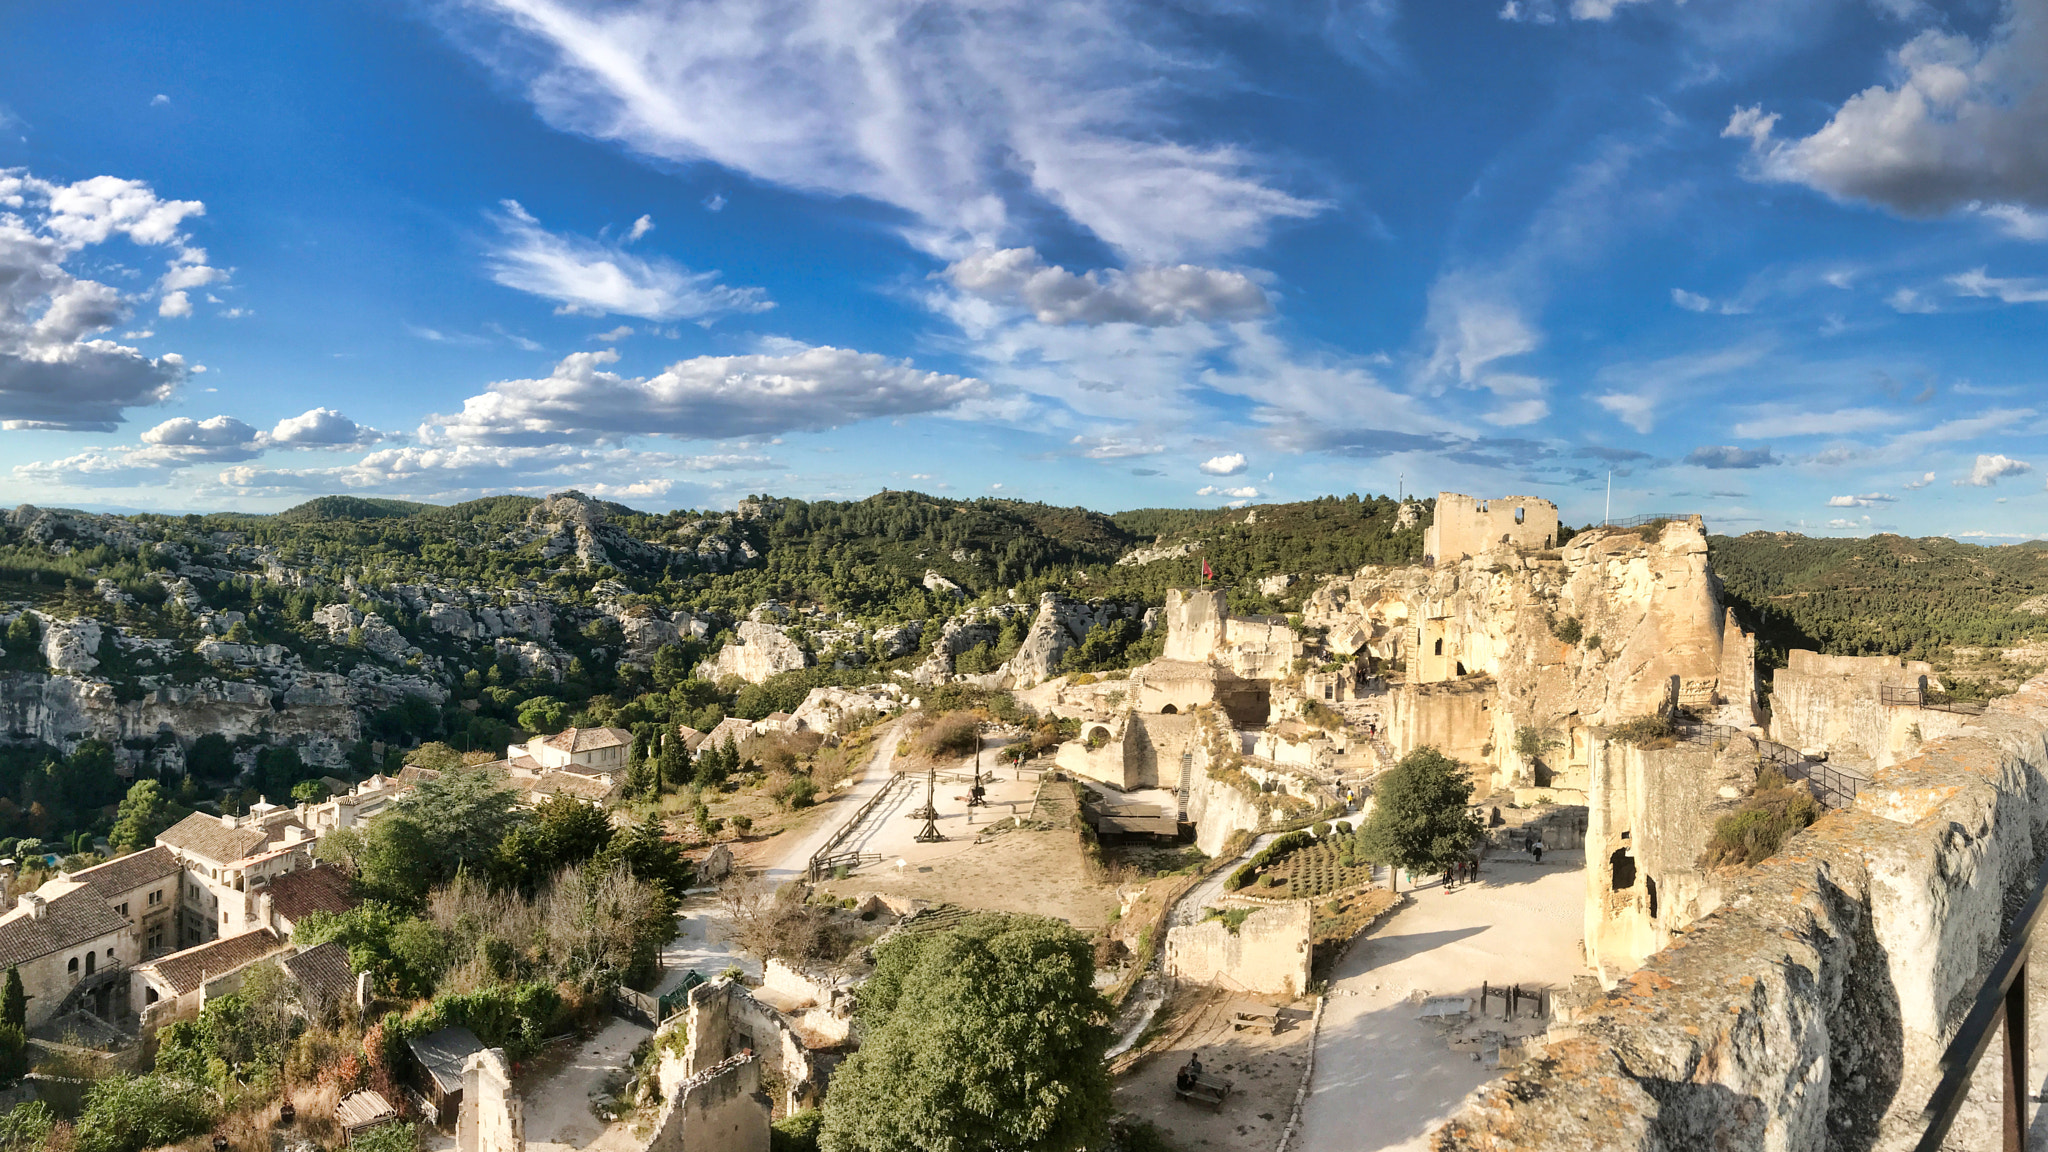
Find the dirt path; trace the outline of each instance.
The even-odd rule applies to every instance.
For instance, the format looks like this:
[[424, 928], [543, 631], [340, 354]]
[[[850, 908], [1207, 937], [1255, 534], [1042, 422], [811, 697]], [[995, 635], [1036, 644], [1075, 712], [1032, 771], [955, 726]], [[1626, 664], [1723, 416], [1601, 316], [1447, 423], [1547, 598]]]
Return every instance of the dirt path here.
[[904, 722], [899, 720], [882, 733], [877, 742], [877, 752], [855, 783], [821, 806], [828, 809], [827, 818], [817, 823], [783, 849], [778, 857], [762, 871], [762, 877], [775, 886], [802, 876], [810, 859], [855, 812], [886, 785], [893, 773], [893, 765]]
[[[1154, 954], [1151, 966], [1132, 992], [1126, 1009], [1118, 1023], [1118, 1039], [1106, 1053], [1106, 1058], [1113, 1059], [1122, 1055], [1136, 1045], [1164, 1001], [1164, 989], [1159, 970], [1164, 961], [1165, 949], [1163, 939]], [[1265, 847], [1277, 834], [1268, 833], [1255, 838], [1240, 855], [1221, 867], [1187, 892], [1167, 914], [1166, 928], [1187, 926], [1199, 922], [1203, 908], [1221, 894], [1225, 882], [1241, 861]]]
[[534, 1089], [521, 1089], [526, 1098], [525, 1129], [528, 1152], [623, 1152], [640, 1147], [626, 1123], [607, 1123], [597, 1119], [590, 1105], [605, 1089], [608, 1081], [626, 1067], [634, 1047], [651, 1034], [649, 1029], [616, 1017], [553, 1070], [539, 1075]]
[[[1207, 987], [1177, 996], [1164, 1011], [1160, 1047], [1118, 1077], [1114, 1096], [1118, 1108], [1158, 1123], [1177, 1149], [1269, 1148], [1276, 1142], [1290, 1112], [1308, 1050], [1312, 1002], [1276, 997], [1252, 997]], [[1232, 1082], [1232, 1092], [1221, 1108], [1213, 1110], [1181, 1100], [1173, 1093], [1176, 1073], [1191, 1054], [1198, 1054], [1207, 1072]], [[1255, 1004], [1278, 1011], [1283, 1026], [1273, 1034], [1233, 1027], [1235, 1010]]]
[[1541, 866], [1520, 853], [1487, 859], [1481, 883], [1446, 892], [1434, 880], [1412, 889], [1413, 900], [1355, 945], [1333, 974], [1317, 1050], [1315, 1073], [1295, 1147], [1306, 1150], [1342, 1148], [1359, 1152], [1409, 1152], [1426, 1148], [1428, 1135], [1476, 1087], [1498, 1074], [1467, 1051], [1454, 1049], [1437, 1027], [1417, 1019], [1416, 995], [1478, 995], [1482, 983], [1563, 986], [1585, 971], [1582, 949], [1584, 882], [1582, 851], [1549, 853]]

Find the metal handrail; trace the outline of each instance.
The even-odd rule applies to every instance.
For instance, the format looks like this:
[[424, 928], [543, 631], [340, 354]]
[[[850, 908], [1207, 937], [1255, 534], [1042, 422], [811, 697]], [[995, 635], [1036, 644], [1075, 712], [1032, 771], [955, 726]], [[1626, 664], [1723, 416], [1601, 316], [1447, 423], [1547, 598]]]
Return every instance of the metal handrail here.
[[1927, 1126], [1915, 1152], [1939, 1152], [1968, 1093], [1970, 1081], [1990, 1042], [1994, 1028], [2003, 1026], [2005, 1055], [2003, 1074], [2003, 1152], [2024, 1152], [2027, 1092], [2026, 970], [2032, 937], [2048, 909], [2048, 860], [2043, 861], [2030, 894], [2014, 922], [2009, 943], [1990, 971], [1973, 1004], [1939, 1062], [1942, 1077], [1921, 1116]]
[[830, 871], [825, 862], [845, 854], [834, 852], [867, 817], [898, 785], [906, 781], [907, 777], [900, 773], [892, 773], [891, 778], [846, 822], [813, 854], [807, 863], [806, 875], [809, 882], [816, 883], [824, 871]]
[[1606, 520], [1601, 526], [1617, 528], [1635, 528], [1658, 521], [1685, 521], [1696, 513], [1650, 513], [1634, 516]]

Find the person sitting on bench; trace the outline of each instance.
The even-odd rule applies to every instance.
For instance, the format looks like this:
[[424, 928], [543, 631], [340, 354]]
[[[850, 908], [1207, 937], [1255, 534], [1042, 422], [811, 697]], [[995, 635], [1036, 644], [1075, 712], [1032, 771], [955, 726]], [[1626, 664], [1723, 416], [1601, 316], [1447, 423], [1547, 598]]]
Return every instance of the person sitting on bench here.
[[1190, 1058], [1178, 1071], [1176, 1082], [1178, 1089], [1185, 1091], [1198, 1083], [1203, 1070], [1198, 1051], [1191, 1054]]

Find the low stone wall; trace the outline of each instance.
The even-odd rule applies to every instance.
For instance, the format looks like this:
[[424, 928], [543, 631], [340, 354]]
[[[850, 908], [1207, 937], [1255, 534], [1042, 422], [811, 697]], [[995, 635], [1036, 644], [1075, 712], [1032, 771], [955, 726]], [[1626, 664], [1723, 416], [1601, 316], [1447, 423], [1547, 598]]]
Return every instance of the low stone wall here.
[[1165, 972], [1177, 979], [1255, 993], [1298, 995], [1307, 990], [1310, 976], [1311, 904], [1300, 900], [1283, 905], [1254, 908], [1234, 931], [1220, 919], [1170, 929], [1166, 939]]
[[[1943, 1047], [2002, 945], [2002, 921], [2030, 889], [2048, 827], [2048, 676], [2031, 682], [1963, 730], [1876, 774], [1852, 810], [1828, 814], [1754, 870], [1726, 873], [1722, 905], [1693, 924], [1603, 999], [1579, 1011], [1542, 1051], [1479, 1090], [1432, 1139], [1438, 1150], [1583, 1149], [1608, 1152], [1686, 1149], [1854, 1150], [1911, 1148]], [[1996, 1147], [1998, 1052], [1995, 1041], [1949, 1143], [1956, 1148]]]

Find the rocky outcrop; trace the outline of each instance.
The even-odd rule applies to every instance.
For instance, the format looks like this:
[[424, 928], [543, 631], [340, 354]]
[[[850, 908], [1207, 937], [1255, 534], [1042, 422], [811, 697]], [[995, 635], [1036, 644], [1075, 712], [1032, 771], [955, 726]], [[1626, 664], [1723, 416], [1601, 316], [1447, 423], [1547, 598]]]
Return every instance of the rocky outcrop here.
[[1023, 615], [1028, 609], [1018, 604], [1003, 604], [985, 608], [975, 608], [946, 620], [938, 638], [933, 642], [930, 655], [913, 674], [919, 683], [941, 682], [954, 673], [955, 657], [979, 644], [998, 642], [1003, 624], [1012, 618]]
[[[1887, 766], [1926, 740], [1953, 733], [1965, 724], [1970, 717], [1902, 702], [1927, 689], [1941, 689], [1931, 664], [1888, 657], [1827, 656], [1804, 650], [1790, 651], [1787, 666], [1774, 672], [1771, 697], [1771, 732], [1774, 740], [1804, 751], [1824, 754], [1832, 761], [1871, 766]], [[1884, 690], [1894, 689], [1889, 703]]]
[[[2002, 947], [2006, 917], [2032, 887], [2038, 865], [2037, 839], [2048, 827], [2048, 678], [2036, 678], [1963, 729], [1874, 774], [1850, 810], [1830, 813], [1753, 870], [1730, 874], [1720, 907], [1698, 921], [1603, 999], [1574, 1011], [1568, 1032], [1477, 1093], [1433, 1139], [1438, 1150], [1555, 1149], [1563, 1131], [1573, 1148], [1604, 1152], [1705, 1148], [1770, 1148], [1789, 1152], [1912, 1147], [1945, 1045]], [[1996, 1148], [2001, 1100], [1993, 1084], [1999, 1058], [1995, 1042], [1944, 1148]]]
[[902, 707], [905, 693], [895, 684], [883, 683], [855, 688], [821, 687], [813, 688], [791, 716], [796, 727], [826, 734], [837, 733], [848, 719], [866, 712], [879, 716], [888, 714]]
[[22, 674], [0, 675], [0, 728], [13, 740], [39, 741], [70, 751], [81, 740], [92, 736], [118, 746], [127, 741], [152, 741], [168, 733], [183, 747], [205, 734], [298, 746], [308, 763], [338, 767], [361, 733], [356, 705], [362, 701], [343, 677], [303, 672], [283, 690], [255, 682], [211, 678], [154, 687], [137, 700], [120, 701], [111, 684], [77, 677]]
[[923, 578], [923, 587], [929, 591], [947, 594], [957, 597], [963, 596], [964, 592], [958, 584], [934, 570], [927, 570]]
[[70, 674], [90, 672], [100, 665], [97, 657], [103, 633], [99, 624], [90, 620], [58, 620], [38, 613], [42, 626], [41, 651], [45, 665], [54, 672]]
[[757, 684], [779, 673], [798, 670], [809, 666], [809, 658], [801, 646], [787, 636], [780, 625], [764, 620], [749, 620], [739, 624], [735, 631], [735, 640], [721, 648], [716, 657], [699, 665], [697, 676], [714, 681], [727, 676], [736, 676]]
[[1091, 629], [1138, 615], [1138, 608], [1095, 601], [1081, 602], [1050, 591], [1041, 595], [1036, 616], [1020, 647], [1003, 668], [1008, 683], [1014, 687], [1029, 688], [1057, 674], [1061, 659], [1069, 649], [1083, 640]]
[[1183, 543], [1175, 545], [1157, 545], [1135, 549], [1116, 560], [1116, 566], [1138, 566], [1189, 555], [1199, 550], [1200, 545], [1196, 543]]

